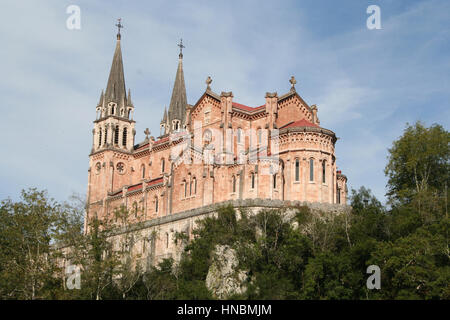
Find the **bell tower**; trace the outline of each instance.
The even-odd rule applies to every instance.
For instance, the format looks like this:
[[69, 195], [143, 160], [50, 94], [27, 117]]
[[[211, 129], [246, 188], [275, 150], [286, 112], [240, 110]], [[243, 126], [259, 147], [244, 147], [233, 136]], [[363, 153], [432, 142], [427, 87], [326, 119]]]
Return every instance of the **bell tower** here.
[[182, 49], [186, 47], [183, 44], [181, 39], [178, 45], [180, 49], [178, 66], [171, 98], [168, 112], [165, 110], [163, 118], [160, 125], [161, 131], [161, 135], [169, 134], [169, 133], [181, 131], [185, 128], [185, 122], [187, 103], [186, 91], [184, 78], [183, 65], [183, 56]]
[[107, 84], [106, 91], [102, 91], [99, 102], [96, 108], [96, 120], [94, 121], [93, 140], [92, 153], [107, 149], [118, 149], [124, 151], [131, 151], [134, 145], [135, 127], [135, 121], [133, 120], [134, 108], [131, 98], [130, 90], [126, 93], [121, 47], [121, 37], [120, 30], [123, 26], [118, 18], [118, 29], [116, 46], [111, 67]]

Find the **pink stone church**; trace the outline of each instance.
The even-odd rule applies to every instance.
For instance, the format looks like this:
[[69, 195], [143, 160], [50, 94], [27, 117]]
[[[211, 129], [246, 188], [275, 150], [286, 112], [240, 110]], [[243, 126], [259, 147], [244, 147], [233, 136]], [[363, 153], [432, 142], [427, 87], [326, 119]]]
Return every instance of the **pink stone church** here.
[[121, 45], [121, 37], [119, 32], [106, 90], [102, 93], [96, 109], [96, 119], [94, 123], [92, 148], [89, 165], [86, 222], [95, 217], [114, 222], [114, 212], [122, 207], [130, 212], [129, 223], [142, 225], [146, 228], [157, 228], [161, 231], [160, 244], [154, 246], [161, 256], [171, 252], [169, 238], [174, 229], [192, 230], [192, 219], [214, 211], [219, 205], [230, 204], [237, 206], [270, 207], [285, 207], [298, 205], [303, 203], [337, 205], [346, 203], [347, 193], [347, 177], [337, 170], [335, 152], [336, 134], [320, 126], [317, 106], [307, 104], [296, 91], [294, 76], [290, 80], [290, 88], [286, 93], [266, 92], [264, 105], [252, 107], [235, 102], [232, 92], [215, 93], [211, 87], [212, 79], [208, 76], [204, 94], [192, 105], [187, 102], [183, 68], [183, 55], [181, 42], [178, 64], [169, 109], [161, 110], [160, 136], [153, 138], [147, 128], [145, 140], [136, 144], [135, 135], [134, 105], [130, 93], [126, 91]]

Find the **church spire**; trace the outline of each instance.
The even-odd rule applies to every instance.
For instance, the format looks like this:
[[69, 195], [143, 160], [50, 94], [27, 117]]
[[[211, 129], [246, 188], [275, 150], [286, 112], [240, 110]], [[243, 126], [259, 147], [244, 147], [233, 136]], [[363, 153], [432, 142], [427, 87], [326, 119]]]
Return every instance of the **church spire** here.
[[119, 18], [119, 23], [115, 25], [118, 27], [117, 41], [112, 63], [109, 76], [106, 90], [105, 95], [105, 99], [107, 103], [111, 102], [115, 102], [119, 104], [125, 103], [126, 106], [126, 92], [124, 74], [123, 64], [122, 57], [120, 40], [121, 40], [120, 28], [123, 28]]
[[120, 18], [116, 25], [118, 29], [116, 46], [107, 84], [106, 91], [101, 93], [99, 102], [96, 108], [96, 120], [94, 121], [93, 140], [93, 145], [92, 152], [108, 150], [120, 150], [129, 152], [133, 150], [135, 134], [135, 121], [133, 120], [134, 106], [131, 100], [131, 93], [129, 89], [127, 97], [125, 84], [123, 63], [121, 49], [121, 38], [120, 29], [123, 28]]
[[185, 47], [183, 46], [182, 39], [178, 45], [180, 47], [179, 60], [177, 71], [168, 113], [169, 130], [170, 132], [179, 130], [183, 127], [185, 120], [187, 102], [185, 85], [183, 67], [182, 63], [183, 57], [182, 49]]
[[164, 110], [163, 119], [162, 117], [161, 123], [164, 123], [164, 125], [167, 121], [167, 109], [165, 106]]

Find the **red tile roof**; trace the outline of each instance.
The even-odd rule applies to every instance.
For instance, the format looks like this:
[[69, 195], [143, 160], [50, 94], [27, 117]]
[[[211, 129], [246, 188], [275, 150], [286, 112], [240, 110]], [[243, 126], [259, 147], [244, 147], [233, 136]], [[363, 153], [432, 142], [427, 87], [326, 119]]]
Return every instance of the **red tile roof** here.
[[136, 190], [142, 189], [142, 183], [141, 183], [128, 187], [128, 192], [130, 192]]
[[136, 150], [140, 150], [144, 148], [144, 147], [148, 147], [149, 143], [148, 142], [138, 147]]
[[164, 137], [166, 138], [163, 138], [154, 142], [154, 144], [159, 144], [165, 142], [169, 140], [169, 137]]
[[305, 119], [301, 119], [301, 120], [291, 122], [281, 127], [280, 129], [284, 128], [295, 127], [317, 127], [317, 128], [321, 127]]
[[233, 101], [232, 106], [237, 108], [240, 109], [247, 111], [255, 111], [264, 107], [265, 107], [265, 104], [261, 106], [257, 107], [251, 107], [241, 104], [234, 102]]
[[157, 184], [163, 182], [163, 177], [159, 177], [161, 178], [157, 178], [152, 180], [147, 183], [148, 186]]

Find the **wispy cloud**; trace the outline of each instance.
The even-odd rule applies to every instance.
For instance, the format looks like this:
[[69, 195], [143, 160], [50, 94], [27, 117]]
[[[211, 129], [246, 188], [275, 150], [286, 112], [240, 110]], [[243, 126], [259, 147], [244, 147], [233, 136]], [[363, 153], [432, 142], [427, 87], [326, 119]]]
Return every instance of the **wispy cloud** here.
[[90, 1], [77, 1], [82, 13], [82, 30], [69, 32], [65, 27], [67, 1], [3, 1], [0, 15], [0, 34], [3, 45], [0, 55], [0, 94], [2, 98], [1, 116], [0, 199], [9, 196], [16, 197], [20, 189], [30, 186], [46, 188], [57, 198], [64, 199], [73, 191], [82, 193], [86, 190], [88, 158], [92, 142], [91, 129], [100, 92], [106, 83], [115, 43], [114, 21], [119, 15], [124, 21], [123, 52], [127, 87], [131, 88], [136, 110], [137, 142], [143, 138], [143, 131], [148, 126], [156, 136], [162, 110], [169, 101], [177, 64], [177, 42], [181, 36], [186, 44], [184, 64], [188, 101], [194, 104], [204, 90], [206, 76], [212, 76], [214, 91], [233, 91], [236, 101], [255, 106], [263, 104], [265, 91], [287, 92], [289, 76], [296, 75], [298, 90], [307, 102], [317, 104], [322, 125], [334, 131], [341, 138], [337, 144], [338, 165], [349, 178], [350, 186], [367, 185], [383, 199], [385, 181], [383, 171], [390, 142], [400, 135], [405, 123], [421, 119], [428, 123], [438, 122], [449, 127], [450, 78], [450, 4], [443, 0], [417, 1], [378, 1], [382, 11], [382, 30], [368, 30], [365, 25], [367, 1], [346, 2], [324, 1], [243, 2], [179, 1], [126, 2], [110, 1], [107, 5]]

